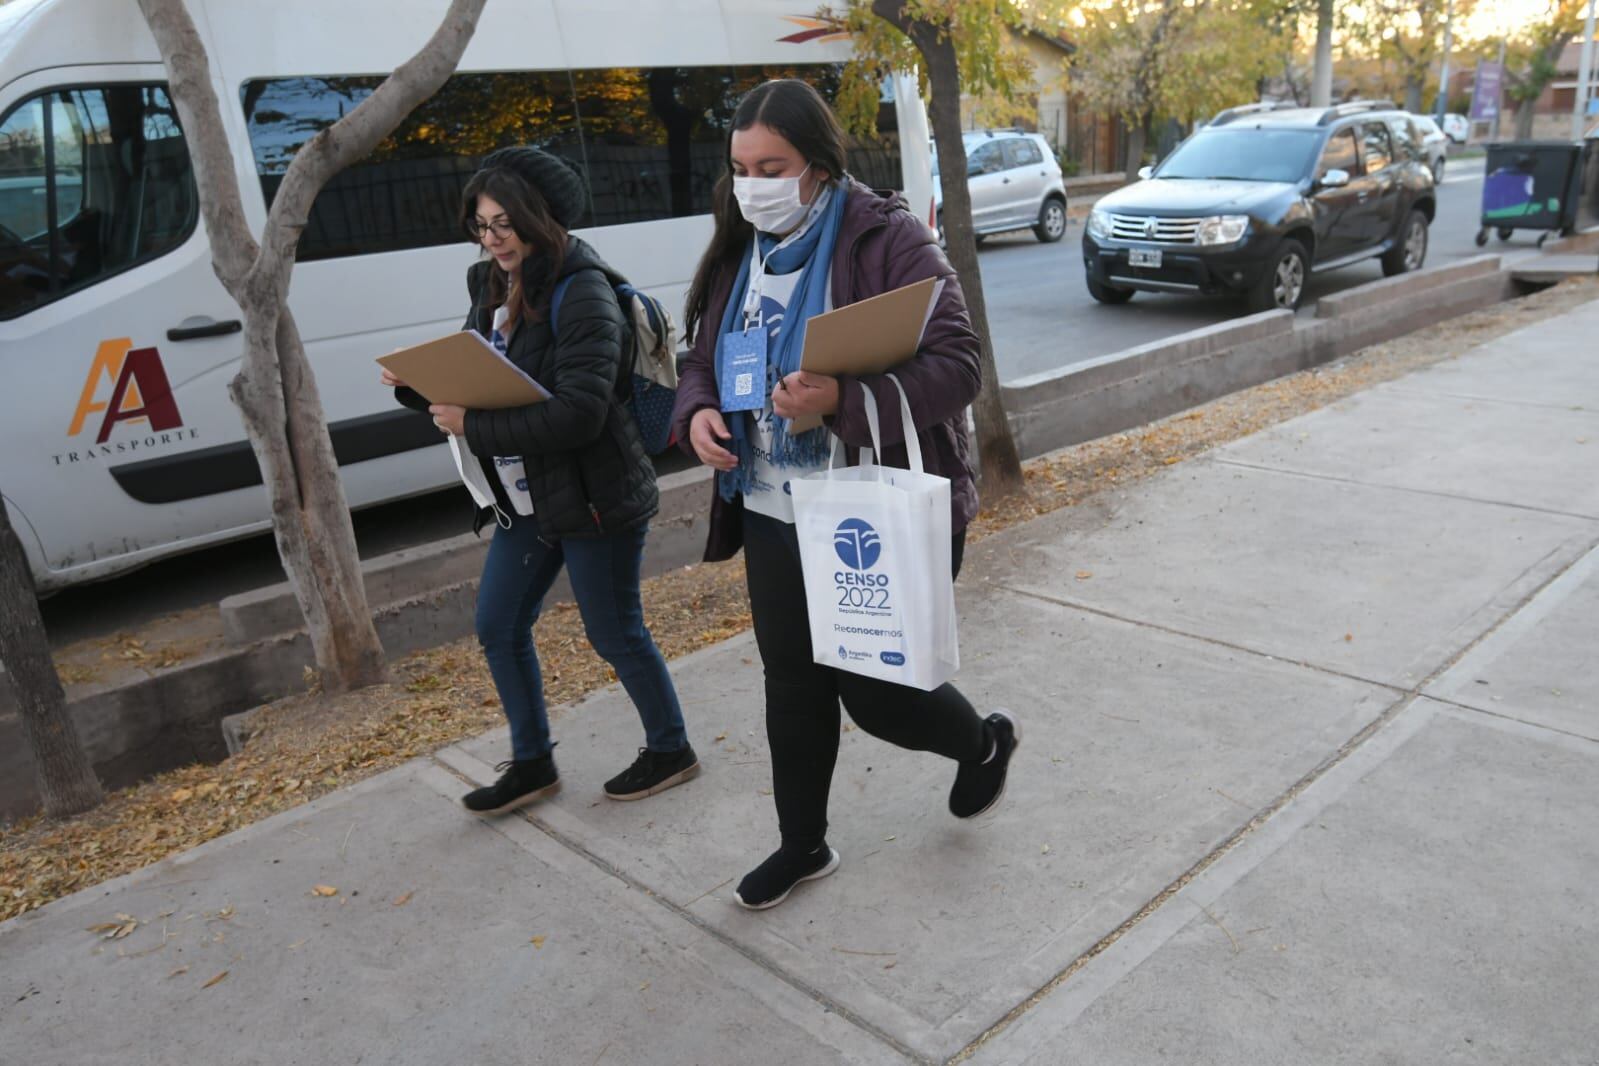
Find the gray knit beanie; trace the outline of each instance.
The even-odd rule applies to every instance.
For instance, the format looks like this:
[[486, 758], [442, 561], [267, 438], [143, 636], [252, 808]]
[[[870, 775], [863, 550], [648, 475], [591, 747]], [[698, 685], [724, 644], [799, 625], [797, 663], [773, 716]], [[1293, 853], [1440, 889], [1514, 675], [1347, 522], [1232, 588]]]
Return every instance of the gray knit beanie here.
[[507, 170], [523, 178], [543, 196], [555, 221], [568, 230], [581, 219], [587, 206], [587, 192], [582, 176], [573, 164], [560, 157], [534, 147], [516, 146], [496, 150], [483, 159], [481, 169], [499, 168]]

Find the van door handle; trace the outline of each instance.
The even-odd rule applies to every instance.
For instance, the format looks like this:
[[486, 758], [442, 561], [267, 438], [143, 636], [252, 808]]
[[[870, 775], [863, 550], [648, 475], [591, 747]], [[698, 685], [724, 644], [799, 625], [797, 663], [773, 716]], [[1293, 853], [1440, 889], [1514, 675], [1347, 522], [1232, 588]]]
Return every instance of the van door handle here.
[[202, 323], [192, 326], [182, 326], [169, 329], [166, 335], [169, 341], [178, 342], [193, 339], [226, 335], [242, 331], [242, 323], [236, 319]]

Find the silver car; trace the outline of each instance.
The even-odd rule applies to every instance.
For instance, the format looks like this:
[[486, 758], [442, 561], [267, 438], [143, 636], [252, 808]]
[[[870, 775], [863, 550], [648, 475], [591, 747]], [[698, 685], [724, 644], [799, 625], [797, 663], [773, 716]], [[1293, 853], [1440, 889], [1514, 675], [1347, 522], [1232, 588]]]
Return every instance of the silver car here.
[[[1039, 241], [1049, 243], [1060, 240], [1067, 229], [1067, 198], [1061, 171], [1051, 147], [1041, 135], [1016, 129], [970, 131], [963, 135], [967, 159], [968, 186], [972, 202], [973, 230], [979, 237], [1030, 227]], [[935, 207], [941, 244], [943, 236], [943, 202], [936, 153], [933, 162]]]
[[1421, 133], [1421, 148], [1426, 164], [1433, 175], [1435, 184], [1442, 184], [1450, 139], [1430, 116], [1411, 114], [1409, 117]]

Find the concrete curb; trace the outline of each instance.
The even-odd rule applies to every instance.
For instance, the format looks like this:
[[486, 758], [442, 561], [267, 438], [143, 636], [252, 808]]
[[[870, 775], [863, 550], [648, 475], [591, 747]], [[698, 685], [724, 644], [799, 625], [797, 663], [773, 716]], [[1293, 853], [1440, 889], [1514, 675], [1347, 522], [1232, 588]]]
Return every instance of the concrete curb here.
[[1084, 364], [1023, 379], [1001, 387], [1022, 456], [1028, 458], [1151, 422], [1226, 394], [1329, 361], [1474, 308], [1501, 301], [1513, 294], [1513, 283], [1496, 256], [1480, 256], [1444, 267], [1387, 279], [1322, 298], [1316, 319], [1302, 319], [1285, 310], [1266, 312], [1159, 341]]
[[[1277, 310], [1206, 328], [1001, 387], [1024, 459], [1142, 425], [1241, 389], [1341, 357], [1514, 294], [1514, 282], [1495, 256], [1483, 256], [1440, 268], [1380, 281], [1323, 298], [1315, 319]], [[223, 758], [227, 750], [219, 720], [301, 690], [311, 655], [292, 596], [285, 585], [230, 598], [222, 605], [228, 647], [135, 683], [90, 693], [72, 702], [72, 713], [103, 782], [115, 788], [188, 762]], [[384, 646], [393, 657], [471, 634], [478, 576], [487, 542], [469, 535], [371, 560], [366, 566], [368, 593]], [[653, 522], [645, 560], [645, 575], [657, 575], [700, 559], [707, 528], [711, 472], [697, 468], [661, 477], [661, 511]], [[0, 818], [26, 813], [38, 806], [30, 766], [15, 710], [0, 705]], [[550, 594], [555, 602], [571, 598], [564, 578]]]

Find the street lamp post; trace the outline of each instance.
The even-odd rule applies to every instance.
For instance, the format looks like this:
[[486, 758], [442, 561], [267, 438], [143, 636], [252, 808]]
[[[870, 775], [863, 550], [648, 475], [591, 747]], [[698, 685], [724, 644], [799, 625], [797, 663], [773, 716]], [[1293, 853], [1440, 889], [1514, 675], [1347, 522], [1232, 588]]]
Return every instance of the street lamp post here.
[[1446, 21], [1444, 31], [1443, 51], [1440, 76], [1440, 85], [1436, 105], [1436, 119], [1441, 127], [1443, 122], [1443, 117], [1447, 109], [1450, 70], [1450, 55], [1452, 48], [1452, 30], [1453, 0], [1449, 0], [1446, 10]]

